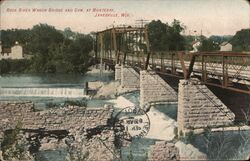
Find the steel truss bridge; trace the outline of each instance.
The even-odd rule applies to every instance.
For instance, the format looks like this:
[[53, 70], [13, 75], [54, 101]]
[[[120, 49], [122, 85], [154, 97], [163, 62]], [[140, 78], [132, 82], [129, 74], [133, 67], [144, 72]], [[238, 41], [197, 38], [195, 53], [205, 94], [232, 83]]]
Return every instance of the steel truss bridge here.
[[149, 42], [149, 36], [147, 28], [142, 28], [132, 27], [120, 27], [107, 29], [96, 33], [96, 39], [95, 58], [101, 62], [110, 65], [120, 64], [132, 66], [136, 69], [150, 69], [155, 71], [160, 74], [179, 78], [188, 79], [191, 77], [195, 77], [199, 78], [201, 82], [205, 84], [235, 91], [241, 93], [250, 94], [250, 54], [245, 53], [227, 52], [203, 52], [191, 53], [183, 51], [174, 51], [170, 52], [162, 51], [152, 51]]

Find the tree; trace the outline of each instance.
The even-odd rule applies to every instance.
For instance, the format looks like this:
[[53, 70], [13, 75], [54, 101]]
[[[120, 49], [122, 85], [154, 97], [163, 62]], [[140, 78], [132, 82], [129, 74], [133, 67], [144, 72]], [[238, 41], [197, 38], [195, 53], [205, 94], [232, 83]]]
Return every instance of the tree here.
[[10, 47], [14, 45], [17, 40], [20, 44], [23, 44], [25, 50], [26, 44], [26, 43], [31, 41], [32, 39], [32, 35], [30, 33], [30, 29], [9, 29], [7, 30], [1, 30], [1, 40], [5, 48], [6, 47]]
[[219, 50], [219, 44], [218, 44], [211, 40], [206, 38], [202, 38], [201, 43], [201, 44], [198, 48], [199, 51], [210, 51], [208, 52]]
[[39, 24], [37, 25], [36, 25], [32, 28], [31, 33], [33, 38], [31, 42], [30, 43], [30, 49], [31, 53], [37, 53], [44, 54], [44, 56], [47, 56], [49, 50], [48, 47], [52, 44], [58, 44], [63, 42], [64, 38], [64, 36], [57, 30], [52, 26], [45, 24]]
[[39, 24], [30, 29], [25, 30], [21, 29], [3, 30], [1, 31], [2, 41], [4, 47], [10, 47], [14, 45], [15, 41], [19, 41], [19, 43], [24, 46], [24, 50], [26, 54], [28, 53], [33, 55], [32, 60], [0, 60], [0, 73], [7, 73], [11, 72], [16, 73], [16, 72], [20, 73], [30, 71], [28, 72], [49, 73], [67, 73], [78, 72], [82, 73], [86, 71], [86, 70], [90, 64], [90, 57], [89, 53], [92, 49], [93, 38], [89, 35], [86, 35], [73, 32], [70, 28], [67, 28], [63, 31], [58, 30], [54, 27], [47, 24]]
[[155, 19], [148, 24], [148, 28], [149, 32], [148, 31], [149, 36], [149, 40], [151, 45], [151, 49], [154, 50], [168, 50], [168, 43], [166, 31], [167, 25], [163, 23], [159, 20], [155, 21]]
[[180, 33], [184, 30], [184, 26], [183, 25], [182, 26], [180, 22], [181, 21], [175, 20], [170, 24], [172, 25], [165, 24], [158, 20], [157, 21], [153, 20], [148, 25], [149, 36], [149, 40], [151, 45], [151, 49], [155, 51], [163, 51], [180, 50], [184, 50], [185, 46], [185, 39]]
[[233, 50], [236, 51], [250, 51], [250, 29], [243, 29], [241, 30], [236, 32], [236, 33], [232, 39], [231, 42], [233, 46]]
[[169, 36], [170, 41], [169, 42], [170, 44], [169, 49], [172, 50], [184, 50], [185, 43], [185, 39], [180, 33], [184, 30], [184, 26], [181, 25], [180, 21], [179, 21], [175, 19], [174, 20], [171, 25], [167, 27], [167, 32]]
[[74, 65], [74, 70], [80, 72], [84, 72], [89, 64], [90, 56], [89, 54], [92, 49], [92, 41], [93, 41], [91, 36], [89, 35], [78, 35], [75, 41], [69, 45], [68, 49], [66, 52], [66, 54], [65, 59], [70, 62], [70, 63]]
[[185, 50], [191, 51], [192, 49], [193, 51], [193, 47], [192, 44], [195, 40], [195, 36], [189, 35], [185, 36], [184, 35], [185, 43]]
[[67, 29], [66, 27], [62, 33], [65, 37], [66, 38], [71, 39], [75, 39], [76, 33], [74, 33], [68, 26]]
[[213, 35], [209, 37], [209, 39], [219, 44], [223, 43], [224, 42], [229, 42], [232, 38], [234, 36], [230, 35], [226, 35], [222, 36]]
[[10, 65], [8, 61], [3, 59], [4, 60], [0, 60], [0, 74], [4, 74], [9, 72], [10, 70]]

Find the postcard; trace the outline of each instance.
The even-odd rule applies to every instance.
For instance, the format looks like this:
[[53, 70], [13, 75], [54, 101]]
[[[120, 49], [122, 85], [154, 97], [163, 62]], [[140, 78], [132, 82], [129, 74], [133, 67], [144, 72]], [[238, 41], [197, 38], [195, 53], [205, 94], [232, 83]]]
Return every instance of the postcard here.
[[216, 160], [250, 160], [250, 155], [250, 3], [245, 0], [174, 0], [45, 0], [1, 0], [0, 5], [0, 144], [0, 161], [127, 161]]

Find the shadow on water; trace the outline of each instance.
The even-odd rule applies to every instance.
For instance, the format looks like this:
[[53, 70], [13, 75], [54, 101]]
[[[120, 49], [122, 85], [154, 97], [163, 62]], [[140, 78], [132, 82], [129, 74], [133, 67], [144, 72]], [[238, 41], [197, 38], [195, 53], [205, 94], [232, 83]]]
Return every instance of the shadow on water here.
[[175, 120], [176, 122], [177, 120], [177, 104], [157, 104], [159, 105], [154, 105], [156, 110], [157, 110], [162, 113]]
[[137, 106], [139, 106], [140, 102], [139, 103], [140, 92], [138, 91], [132, 91], [134, 92], [127, 93], [122, 95], [122, 96], [133, 103]]

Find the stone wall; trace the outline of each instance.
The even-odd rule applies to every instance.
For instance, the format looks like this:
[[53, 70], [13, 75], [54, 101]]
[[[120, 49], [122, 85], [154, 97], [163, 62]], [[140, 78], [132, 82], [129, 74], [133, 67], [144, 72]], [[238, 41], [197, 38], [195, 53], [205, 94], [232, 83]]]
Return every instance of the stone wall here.
[[177, 94], [170, 85], [169, 85], [158, 75], [153, 71], [145, 71], [145, 70], [140, 72], [140, 102], [141, 106], [143, 106], [148, 103], [155, 102], [177, 102]]
[[148, 155], [148, 161], [175, 161], [180, 160], [179, 151], [177, 147], [172, 143], [170, 143], [163, 141], [159, 141], [155, 143], [157, 144], [151, 146]]
[[115, 80], [120, 81], [121, 79], [121, 65], [117, 64], [115, 66]]
[[203, 128], [208, 126], [213, 127], [227, 125], [232, 124], [234, 120], [235, 116], [209, 89], [204, 85], [201, 84], [198, 79], [192, 79], [190, 80], [180, 80], [179, 86], [178, 99], [178, 112], [177, 117], [178, 129], [179, 133], [181, 129], [183, 132], [185, 129], [194, 128]]
[[138, 90], [140, 87], [140, 76], [132, 67], [126, 66], [122, 66], [121, 69], [121, 87], [124, 88], [134, 90]]
[[33, 103], [12, 103], [0, 104], [0, 120], [2, 123], [0, 127], [0, 131], [3, 131], [7, 129], [12, 129], [16, 126], [18, 122], [22, 122], [22, 128], [27, 129], [36, 130], [34, 129], [44, 128], [44, 130], [67, 130], [81, 128], [89, 129], [90, 128], [94, 128], [97, 126], [102, 126], [107, 125], [110, 118], [112, 114], [112, 109], [108, 108], [89, 108], [74, 106], [68, 106], [63, 108], [59, 108], [38, 112], [34, 112], [33, 107]]

